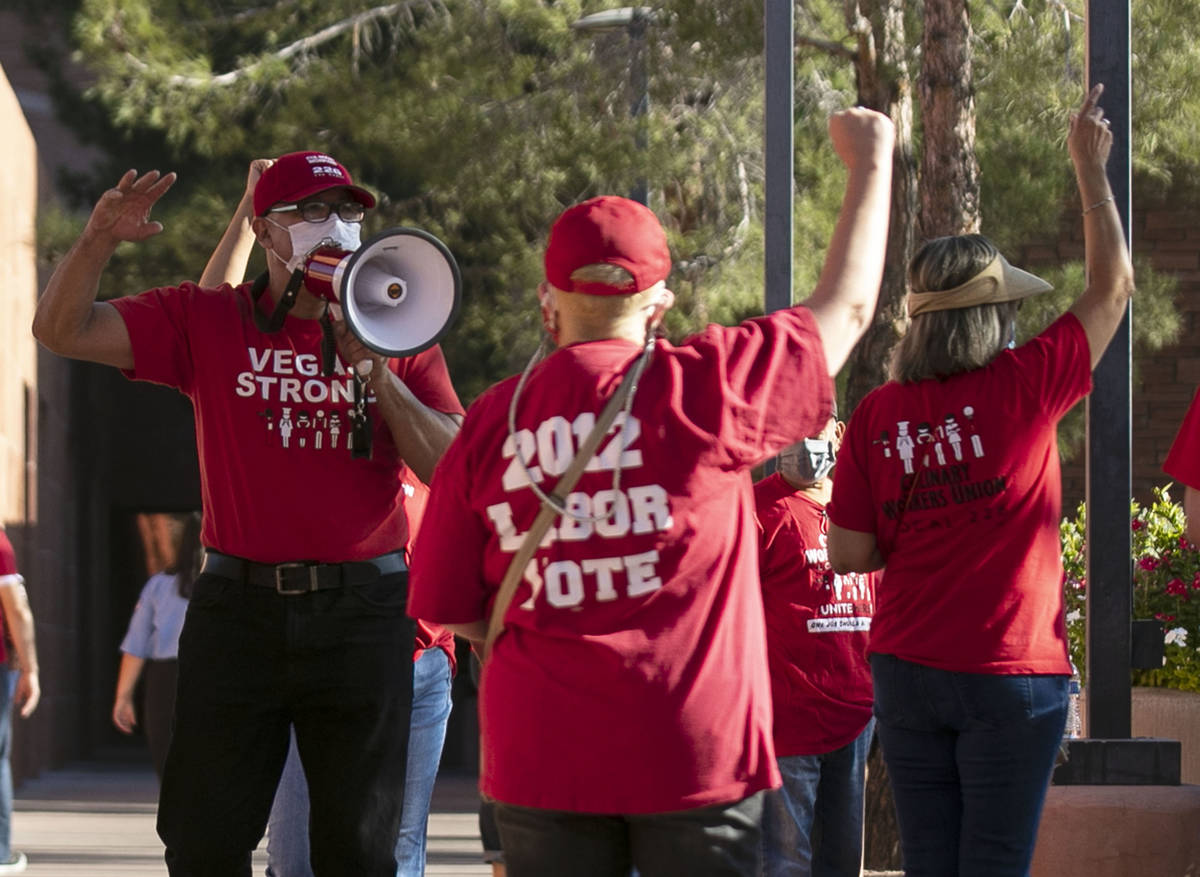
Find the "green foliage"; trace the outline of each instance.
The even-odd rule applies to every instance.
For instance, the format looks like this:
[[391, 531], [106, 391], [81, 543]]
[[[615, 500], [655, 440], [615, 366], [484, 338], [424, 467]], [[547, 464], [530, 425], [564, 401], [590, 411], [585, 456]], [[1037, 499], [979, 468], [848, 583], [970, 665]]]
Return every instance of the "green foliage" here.
[[[1154, 490], [1154, 500], [1148, 507], [1131, 502], [1130, 520], [1133, 566], [1133, 613], [1135, 618], [1154, 618], [1161, 622], [1165, 630], [1165, 655], [1162, 669], [1132, 671], [1135, 684], [1200, 692], [1200, 553], [1185, 535], [1186, 522], [1182, 506], [1170, 498], [1168, 485]], [[1074, 519], [1064, 518], [1060, 527], [1065, 578], [1064, 593], [1071, 658], [1082, 673], [1085, 667], [1086, 625], [1086, 529], [1085, 506], [1081, 503]]]
[[[590, 0], [411, 0], [387, 5], [355, 0], [221, 0], [44, 0], [20, 0], [31, 12], [72, 14], [72, 46], [96, 78], [84, 96], [60, 79], [55, 93], [61, 114], [110, 156], [93, 177], [66, 180], [75, 204], [87, 206], [129, 166], [178, 170], [181, 179], [155, 211], [167, 230], [152, 242], [118, 251], [104, 280], [104, 295], [121, 293], [197, 276], [240, 193], [250, 159], [318, 147], [337, 155], [381, 200], [365, 232], [399, 224], [423, 227], [445, 240], [463, 268], [465, 302], [459, 322], [443, 343], [463, 399], [518, 368], [536, 344], [539, 323], [533, 291], [540, 276], [540, 255], [548, 225], [563, 206], [601, 192], [628, 192], [639, 178], [649, 180], [653, 207], [666, 225], [677, 266], [670, 281], [679, 298], [667, 328], [677, 338], [711, 321], [730, 322], [761, 311], [763, 260], [763, 3], [750, 0], [662, 0], [644, 37], [649, 93], [645, 148], [635, 148], [630, 71], [633, 46], [628, 32], [579, 32], [571, 22], [613, 4]], [[1057, 235], [1059, 213], [1074, 189], [1063, 141], [1066, 117], [1081, 93], [1083, 0], [1031, 0], [971, 5], [985, 232], [1007, 250]], [[845, 52], [857, 44], [843, 3], [817, 0], [797, 5], [795, 300], [805, 298], [819, 274], [845, 179], [827, 141], [826, 117], [855, 101], [855, 73]], [[1137, 166], [1165, 179], [1173, 168], [1194, 166], [1191, 150], [1200, 109], [1187, 78], [1197, 65], [1196, 19], [1179, 0], [1144, 0], [1134, 17]], [[1138, 344], [1171, 336], [1171, 316], [1146, 270], [1139, 267]], [[908, 4], [906, 27], [914, 58], [921, 35], [919, 5]], [[64, 222], [48, 219], [46, 253], [60, 249]], [[41, 63], [52, 73], [61, 67], [48, 48], [40, 48]]]
[[1065, 142], [1068, 115], [1079, 103], [1083, 94], [1083, 23], [1078, 14], [1082, 2], [1062, 3], [1033, 2], [1028, 4], [979, 5], [972, 7], [972, 24], [976, 33], [977, 149], [980, 165], [984, 232], [1006, 251], [1055, 234], [1064, 203], [1076, 190]]
[[[761, 15], [757, 4], [665, 3], [645, 35], [650, 94], [646, 147], [634, 149], [628, 33], [578, 33], [569, 26], [594, 5], [533, 0], [414, 0], [384, 8], [350, 0], [335, 3], [300, 0], [268, 7], [242, 3], [207, 4], [170, 0], [83, 0], [73, 31], [81, 56], [98, 75], [76, 117], [103, 116], [100, 132], [122, 163], [105, 167], [100, 181], [79, 183], [80, 200], [90, 203], [139, 152], [155, 156], [154, 163], [180, 171], [180, 180], [157, 211], [168, 230], [154, 245], [181, 252], [183, 273], [195, 276], [237, 198], [248, 160], [301, 148], [325, 148], [347, 164], [359, 180], [382, 196], [366, 231], [399, 224], [423, 227], [445, 240], [463, 268], [466, 301], [460, 321], [444, 343], [459, 390], [468, 401], [489, 382], [518, 369], [535, 345], [539, 323], [533, 291], [540, 276], [540, 253], [549, 224], [562, 207], [597, 193], [629, 191], [639, 177], [651, 180], [655, 208], [666, 224], [679, 270], [673, 280], [681, 301], [668, 326], [675, 335], [761, 311]], [[114, 285], [137, 290], [179, 275], [136, 248], [113, 259]], [[821, 253], [798, 247], [801, 276], [816, 277]], [[811, 228], [829, 227], [828, 212], [804, 217]], [[826, 169], [837, 164], [830, 149], [821, 143]], [[192, 248], [169, 242], [178, 227]]]
[[[1133, 379], [1137, 383], [1138, 355], [1157, 350], [1178, 340], [1183, 326], [1182, 318], [1174, 304], [1179, 282], [1175, 276], [1159, 272], [1146, 260], [1135, 257], [1134, 262], [1137, 287], [1132, 306]], [[1051, 291], [1025, 300], [1018, 316], [1018, 340], [1023, 341], [1037, 334], [1071, 306], [1085, 288], [1084, 264], [1078, 260], [1037, 269], [1037, 273], [1055, 287]], [[1058, 441], [1060, 456], [1065, 460], [1073, 459], [1083, 448], [1086, 432], [1085, 405], [1079, 404], [1059, 422]]]

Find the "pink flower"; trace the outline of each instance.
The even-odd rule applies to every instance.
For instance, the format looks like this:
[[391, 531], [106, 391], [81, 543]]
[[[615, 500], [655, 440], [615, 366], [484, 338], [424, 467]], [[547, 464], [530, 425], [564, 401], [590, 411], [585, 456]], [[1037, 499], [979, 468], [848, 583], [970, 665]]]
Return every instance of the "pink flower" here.
[[1155, 614], [1155, 619], [1161, 621], [1166, 622], [1170, 622], [1176, 619], [1175, 615], [1166, 614], [1161, 612]]
[[1133, 519], [1131, 523], [1131, 530], [1136, 531], [1141, 530], [1144, 525], [1142, 521], [1138, 519]]
[[1165, 585], [1165, 590], [1167, 594], [1178, 596], [1187, 596], [1187, 587], [1183, 581], [1178, 578], [1174, 578]]
[[1179, 547], [1184, 550], [1188, 550], [1193, 547], [1190, 541], [1186, 536], [1181, 535], [1178, 540]]
[[1138, 562], [1138, 567], [1143, 570], [1150, 571], [1157, 569], [1160, 564], [1159, 560], [1151, 556], [1142, 557]]

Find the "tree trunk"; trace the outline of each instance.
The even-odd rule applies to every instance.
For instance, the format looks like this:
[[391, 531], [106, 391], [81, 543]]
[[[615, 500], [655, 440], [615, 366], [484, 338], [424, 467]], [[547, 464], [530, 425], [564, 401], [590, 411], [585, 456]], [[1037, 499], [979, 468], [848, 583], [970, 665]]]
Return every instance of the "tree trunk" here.
[[975, 119], [970, 22], [965, 0], [925, 0], [920, 97], [924, 136], [921, 170], [921, 189], [919, 227], [924, 238], [976, 232], [980, 225], [979, 168], [975, 153]]
[[[878, 305], [871, 325], [851, 354], [841, 416], [845, 420], [868, 392], [887, 381], [890, 353], [908, 326], [905, 304], [907, 266], [915, 247], [917, 211], [917, 179], [913, 148], [913, 104], [904, 21], [904, 0], [845, 0], [846, 23], [857, 36], [856, 70], [859, 104], [888, 114], [896, 125], [896, 145], [893, 160], [893, 181], [887, 252]], [[876, 740], [872, 746], [868, 766], [865, 807], [864, 867], [873, 870], [896, 870], [900, 868], [899, 830], [886, 769]]]
[[891, 351], [908, 326], [905, 305], [907, 265], [914, 248], [917, 207], [917, 180], [913, 149], [913, 98], [904, 25], [904, 0], [846, 0], [844, 8], [848, 27], [857, 35], [856, 67], [859, 104], [889, 114], [896, 126], [891, 208], [887, 252], [878, 305], [874, 319], [850, 357], [841, 418], [846, 420], [863, 396], [886, 381]]
[[899, 832], [894, 801], [877, 736], [872, 745], [868, 761], [865, 797], [864, 831], [864, 866], [865, 870], [898, 871], [902, 866]]

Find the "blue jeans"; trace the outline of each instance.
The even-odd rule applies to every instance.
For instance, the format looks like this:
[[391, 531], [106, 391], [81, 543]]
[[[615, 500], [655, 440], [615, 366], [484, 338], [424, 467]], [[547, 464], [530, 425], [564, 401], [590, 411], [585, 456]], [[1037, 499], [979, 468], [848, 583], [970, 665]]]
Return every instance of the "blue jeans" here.
[[638, 815], [603, 815], [520, 807], [495, 801], [495, 816], [501, 838], [508, 877], [550, 877], [560, 875], [575, 877], [629, 877], [633, 868], [640, 877], [675, 877], [679, 875], [704, 875], [708, 877], [754, 877], [761, 868], [761, 823], [764, 795], [761, 791], [738, 802], [675, 812]]
[[874, 720], [870, 720], [859, 736], [841, 748], [824, 754], [780, 757], [778, 763], [783, 779], [783, 788], [767, 794], [764, 808], [763, 831], [764, 865], [766, 877], [858, 877], [863, 866], [864, 792], [866, 765], [874, 729]]
[[949, 672], [878, 654], [871, 656], [877, 728], [897, 808], [905, 872], [908, 877], [1021, 877], [1029, 873], [1041, 812], [1065, 724], [1068, 698], [1068, 677], [1043, 675], [1010, 676]]
[[359, 877], [393, 877], [401, 803], [395, 791], [403, 786], [411, 705], [413, 622], [406, 616], [406, 571], [367, 584], [289, 596], [259, 586], [203, 572], [196, 581], [179, 644], [179, 678], [174, 727], [161, 788], [158, 824], [171, 877], [251, 877], [251, 853], [262, 837], [289, 747], [289, 726], [294, 727], [310, 790], [314, 829], [311, 840], [312, 871], [321, 876], [353, 874]]
[[11, 835], [13, 804], [13, 785], [10, 759], [12, 738], [12, 710], [14, 694], [20, 671], [0, 666], [0, 862], [8, 862], [12, 855], [11, 844]]
[[[451, 677], [448, 657], [440, 648], [425, 650], [413, 666], [413, 700], [400, 835], [396, 845], [397, 877], [421, 877], [424, 873], [426, 857], [426, 832], [430, 802], [451, 709]], [[268, 821], [266, 877], [312, 877], [309, 861], [309, 803], [306, 781], [293, 739]]]

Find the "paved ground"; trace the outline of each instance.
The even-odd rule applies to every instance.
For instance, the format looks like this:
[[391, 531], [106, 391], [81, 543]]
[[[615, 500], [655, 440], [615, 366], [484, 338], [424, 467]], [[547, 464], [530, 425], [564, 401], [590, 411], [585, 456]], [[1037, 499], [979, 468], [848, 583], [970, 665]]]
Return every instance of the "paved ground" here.
[[[17, 792], [13, 832], [14, 846], [29, 855], [29, 877], [164, 877], [166, 873], [161, 846], [154, 829], [157, 783], [150, 765], [118, 763], [110, 760], [74, 764], [25, 783]], [[491, 869], [479, 861], [480, 843], [477, 824], [478, 795], [475, 776], [442, 774], [436, 783], [429, 825], [427, 875], [431, 877], [490, 877]], [[254, 876], [264, 877], [265, 855], [261, 846], [254, 856]], [[902, 877], [898, 872], [866, 872], [869, 877]]]
[[[26, 873], [32, 877], [131, 877], [166, 874], [161, 845], [154, 830], [157, 784], [150, 767], [106, 762], [75, 764], [25, 783], [17, 794], [14, 819], [14, 846], [28, 854], [30, 864]], [[491, 874], [490, 868], [480, 863], [476, 811], [478, 800], [474, 776], [440, 776], [434, 794], [429, 833], [428, 875], [442, 877], [466, 877]], [[261, 848], [254, 856], [256, 877], [264, 874], [265, 856]]]

